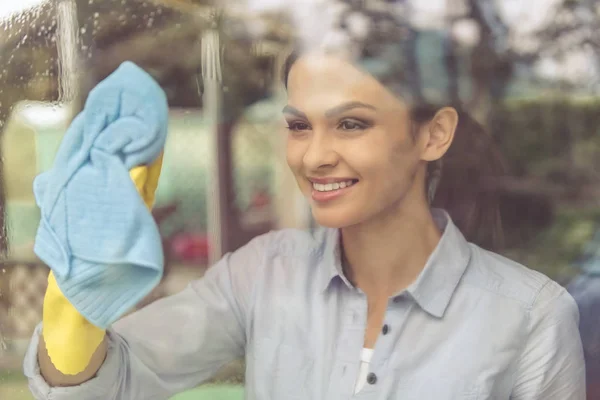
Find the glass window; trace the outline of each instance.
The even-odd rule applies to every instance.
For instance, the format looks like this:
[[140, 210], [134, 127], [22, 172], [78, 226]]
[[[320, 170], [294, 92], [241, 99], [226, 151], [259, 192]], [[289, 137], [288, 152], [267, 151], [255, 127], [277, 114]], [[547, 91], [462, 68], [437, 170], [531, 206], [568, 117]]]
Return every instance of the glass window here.
[[[591, 309], [581, 313], [588, 331], [595, 330], [586, 320], [600, 310], [600, 240], [600, 145], [599, 50], [600, 7], [593, 1], [549, 0], [426, 0], [317, 0], [297, 2], [266, 0], [215, 2], [196, 0], [19, 0], [0, 3], [0, 246], [6, 251], [0, 258], [0, 398], [19, 400], [32, 399], [21, 371], [22, 359], [35, 326], [39, 323], [49, 270], [32, 251], [41, 216], [32, 188], [36, 176], [52, 168], [60, 145], [75, 116], [81, 112], [91, 90], [128, 60], [145, 69], [163, 88], [169, 103], [168, 136], [153, 215], [161, 235], [166, 272], [160, 284], [138, 305], [138, 309], [181, 290], [192, 280], [201, 278], [213, 262], [259, 235], [280, 228], [314, 229], [317, 224], [286, 163], [286, 128], [281, 111], [287, 100], [280, 74], [292, 49], [346, 50], [385, 86], [418, 104], [435, 103], [459, 104], [486, 129], [487, 138], [496, 148], [493, 162], [505, 172], [485, 182], [483, 201], [496, 202], [499, 212], [489, 224], [501, 223], [502, 229], [492, 235], [475, 236], [480, 244], [539, 271], [567, 286], [577, 301]], [[243, 396], [244, 367], [241, 359], [215, 377], [213, 386], [182, 394], [235, 399]], [[477, 154], [463, 154], [461, 175], [450, 168], [443, 170], [438, 189], [450, 197], [433, 197], [433, 204], [443, 206], [456, 191], [474, 190], [468, 165]], [[599, 334], [581, 333], [589, 365], [599, 364]], [[480, 212], [476, 205], [465, 203], [455, 209], [462, 215]], [[600, 388], [596, 373], [589, 380], [590, 391]], [[467, 219], [457, 224], [469, 230]]]

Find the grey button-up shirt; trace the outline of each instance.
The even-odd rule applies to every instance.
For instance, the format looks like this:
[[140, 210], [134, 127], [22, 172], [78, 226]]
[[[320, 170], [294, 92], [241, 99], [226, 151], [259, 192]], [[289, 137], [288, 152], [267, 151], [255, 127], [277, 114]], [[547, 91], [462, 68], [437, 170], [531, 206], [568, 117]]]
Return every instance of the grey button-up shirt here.
[[69, 400], [143, 400], [162, 399], [208, 380], [224, 363], [246, 356], [246, 400], [335, 400], [339, 399], [466, 400], [501, 399], [585, 400], [584, 364], [578, 328], [578, 309], [572, 298], [563, 288], [545, 276], [467, 242], [444, 212], [434, 211], [444, 235], [414, 284], [390, 299], [385, 318], [385, 330], [377, 340], [366, 385], [356, 396], [353, 392], [358, 374], [367, 317], [367, 297], [342, 275], [339, 253], [339, 231], [324, 228], [313, 233], [291, 230], [276, 231], [259, 237], [214, 265], [202, 279], [192, 282], [183, 292], [155, 303], [119, 321], [109, 332], [110, 344], [107, 359], [95, 378], [77, 387], [49, 388], [40, 375], [36, 357], [39, 326], [25, 360], [25, 371], [36, 399]]

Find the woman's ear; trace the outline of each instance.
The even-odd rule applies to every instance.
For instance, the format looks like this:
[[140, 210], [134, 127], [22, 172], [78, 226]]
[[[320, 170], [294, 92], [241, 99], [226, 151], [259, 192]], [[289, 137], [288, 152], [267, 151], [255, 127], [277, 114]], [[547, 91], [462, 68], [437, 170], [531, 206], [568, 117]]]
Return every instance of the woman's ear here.
[[436, 112], [435, 116], [426, 124], [423, 137], [426, 138], [421, 158], [424, 161], [434, 161], [440, 159], [446, 153], [453, 141], [459, 119], [458, 113], [455, 108], [449, 107], [444, 107]]

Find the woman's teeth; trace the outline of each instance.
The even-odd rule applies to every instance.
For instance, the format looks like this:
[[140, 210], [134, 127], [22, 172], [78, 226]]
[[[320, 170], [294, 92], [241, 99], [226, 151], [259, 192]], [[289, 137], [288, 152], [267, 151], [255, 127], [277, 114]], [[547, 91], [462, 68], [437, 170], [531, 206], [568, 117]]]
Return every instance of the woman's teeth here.
[[356, 182], [352, 180], [347, 180], [349, 181], [325, 184], [313, 183], [313, 189], [320, 192], [324, 192], [331, 191], [346, 188], [353, 185]]

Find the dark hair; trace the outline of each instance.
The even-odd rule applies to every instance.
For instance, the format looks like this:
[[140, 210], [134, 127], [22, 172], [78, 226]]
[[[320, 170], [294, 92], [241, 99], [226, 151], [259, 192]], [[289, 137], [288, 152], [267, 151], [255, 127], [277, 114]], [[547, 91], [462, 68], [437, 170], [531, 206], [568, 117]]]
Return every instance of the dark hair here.
[[[453, 221], [469, 241], [491, 250], [497, 250], [503, 247], [504, 241], [500, 212], [499, 195], [495, 185], [506, 172], [506, 165], [502, 156], [493, 139], [479, 122], [459, 106], [448, 104], [458, 110], [459, 120], [452, 145], [442, 159], [428, 164], [426, 188], [431, 191], [429, 197], [432, 207], [442, 208], [448, 212]], [[417, 104], [411, 108], [411, 118], [414, 132], [418, 132], [418, 127], [432, 120], [436, 113], [442, 107], [431, 104]], [[298, 56], [295, 52], [286, 59], [283, 68], [282, 80], [286, 88], [289, 73]]]

